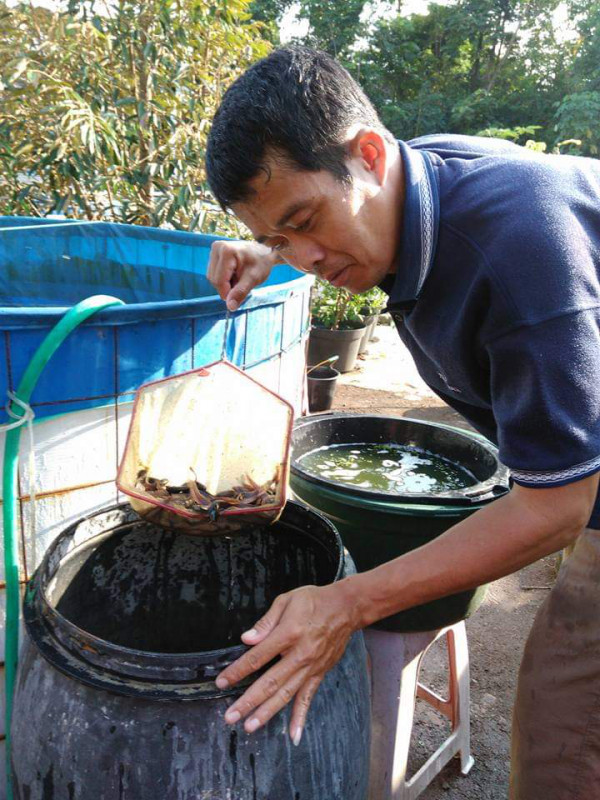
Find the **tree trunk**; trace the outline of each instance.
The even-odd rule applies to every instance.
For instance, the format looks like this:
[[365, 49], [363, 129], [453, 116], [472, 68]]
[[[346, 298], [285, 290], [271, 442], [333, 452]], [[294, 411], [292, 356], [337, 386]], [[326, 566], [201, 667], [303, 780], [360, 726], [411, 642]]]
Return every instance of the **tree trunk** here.
[[150, 226], [152, 221], [151, 212], [154, 198], [153, 181], [149, 170], [153, 155], [152, 133], [151, 126], [151, 105], [152, 97], [151, 68], [145, 54], [145, 48], [148, 43], [147, 32], [147, 25], [149, 21], [146, 14], [141, 13], [139, 17], [139, 47], [136, 52], [139, 99], [137, 111], [140, 135], [139, 140], [140, 167], [146, 176], [146, 180], [140, 189], [141, 200], [146, 211], [139, 223]]
[[478, 87], [480, 78], [481, 62], [481, 57], [483, 46], [483, 31], [480, 31], [478, 35], [475, 54], [469, 76], [469, 88], [470, 92], [474, 92]]

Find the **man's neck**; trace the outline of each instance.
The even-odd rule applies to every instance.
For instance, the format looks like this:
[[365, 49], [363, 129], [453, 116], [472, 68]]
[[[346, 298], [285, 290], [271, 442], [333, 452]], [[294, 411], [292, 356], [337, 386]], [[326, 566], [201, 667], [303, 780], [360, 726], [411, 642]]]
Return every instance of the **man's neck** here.
[[[399, 251], [403, 228], [405, 197], [405, 181], [403, 164], [397, 143], [386, 141], [387, 158], [389, 159], [389, 171], [386, 192], [389, 192], [386, 201], [393, 204], [395, 212], [395, 216], [394, 253]], [[395, 273], [396, 269], [396, 260], [394, 259], [390, 266], [389, 273]]]

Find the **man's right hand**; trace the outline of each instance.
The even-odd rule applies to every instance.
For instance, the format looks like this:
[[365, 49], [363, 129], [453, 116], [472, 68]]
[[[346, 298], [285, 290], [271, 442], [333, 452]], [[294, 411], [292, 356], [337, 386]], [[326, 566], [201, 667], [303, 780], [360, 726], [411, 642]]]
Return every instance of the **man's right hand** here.
[[266, 246], [255, 242], [245, 241], [217, 241], [212, 244], [207, 274], [208, 279], [216, 289], [220, 297], [225, 301], [229, 310], [235, 312], [253, 288], [266, 280], [275, 264], [280, 262], [278, 255]]

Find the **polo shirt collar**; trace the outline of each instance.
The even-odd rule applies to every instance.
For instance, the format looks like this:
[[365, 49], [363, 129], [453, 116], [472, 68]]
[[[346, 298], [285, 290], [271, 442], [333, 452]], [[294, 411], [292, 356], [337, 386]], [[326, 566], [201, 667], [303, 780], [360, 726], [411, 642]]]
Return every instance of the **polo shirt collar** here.
[[396, 272], [382, 283], [381, 287], [389, 296], [388, 310], [409, 311], [414, 305], [419, 296], [433, 263], [437, 243], [439, 222], [439, 191], [434, 165], [434, 156], [427, 151], [413, 149], [400, 140], [398, 143], [403, 164], [405, 187], [405, 196], [402, 234], [400, 247], [396, 260]]

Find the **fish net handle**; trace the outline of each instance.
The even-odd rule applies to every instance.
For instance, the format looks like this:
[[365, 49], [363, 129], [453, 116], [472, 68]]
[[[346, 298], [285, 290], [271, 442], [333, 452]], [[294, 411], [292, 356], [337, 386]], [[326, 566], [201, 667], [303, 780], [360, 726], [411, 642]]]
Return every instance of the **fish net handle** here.
[[224, 333], [223, 337], [221, 355], [221, 361], [226, 361], [227, 340], [229, 329], [229, 325], [231, 313], [228, 308], [226, 312]]

